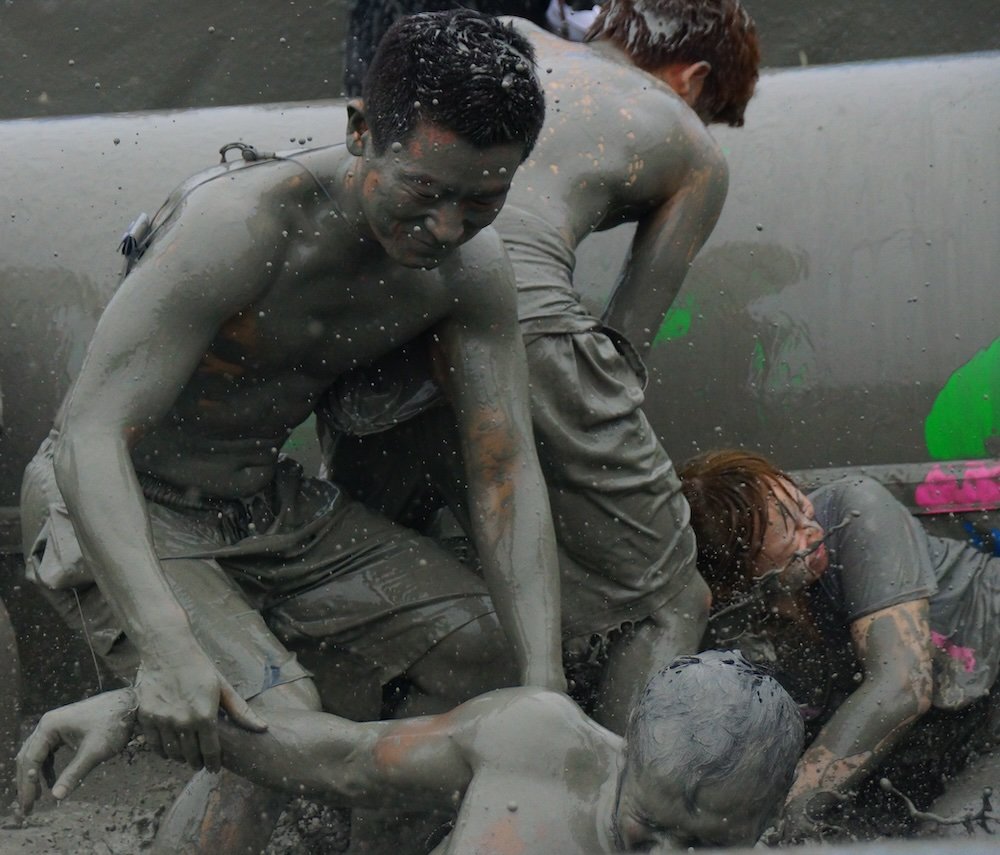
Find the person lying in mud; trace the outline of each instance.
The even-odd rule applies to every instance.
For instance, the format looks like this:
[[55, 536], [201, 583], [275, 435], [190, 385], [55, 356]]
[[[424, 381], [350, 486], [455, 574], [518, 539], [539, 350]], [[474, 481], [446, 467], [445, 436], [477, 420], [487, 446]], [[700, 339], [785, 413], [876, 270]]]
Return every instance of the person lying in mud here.
[[[754, 23], [738, 0], [608, 0], [588, 35], [589, 44], [572, 44], [522, 19], [514, 23], [535, 47], [548, 106], [546, 123], [534, 152], [520, 170], [495, 224], [514, 265], [518, 288], [518, 312], [528, 355], [532, 417], [560, 548], [564, 645], [572, 681], [598, 685], [595, 717], [620, 733], [634, 695], [665, 660], [697, 649], [707, 619], [709, 594], [695, 567], [696, 548], [675, 468], [642, 410], [646, 373], [635, 347], [646, 348], [677, 293], [693, 257], [710, 234], [726, 197], [728, 175], [725, 160], [705, 125], [714, 121], [740, 126], [757, 78], [759, 51]], [[352, 391], [337, 389], [318, 410], [330, 431], [332, 468], [354, 492], [391, 517], [420, 525], [407, 506], [432, 482], [468, 530], [461, 465], [447, 410], [430, 410], [395, 429], [382, 430], [406, 417], [397, 411], [381, 422], [356, 418]], [[598, 319], [573, 288], [574, 250], [590, 233], [630, 221], [638, 223], [629, 258], [606, 317]]]
[[[220, 725], [224, 764], [260, 783], [338, 803], [457, 812], [451, 833], [434, 851], [438, 853], [539, 853], [666, 852], [682, 846], [752, 845], [780, 808], [803, 743], [803, 724], [794, 702], [776, 681], [734, 652], [713, 651], [679, 658], [654, 676], [640, 696], [623, 739], [597, 725], [564, 695], [536, 688], [501, 689], [481, 696], [445, 714], [392, 722], [357, 723], [322, 713], [295, 710], [274, 721], [265, 733], [251, 734], [225, 721]], [[19, 803], [25, 814], [33, 808], [45, 776], [57, 799], [65, 798], [95, 766], [121, 751], [134, 733], [134, 697], [128, 689], [101, 695], [46, 714], [20, 751], [18, 762]], [[64, 744], [76, 752], [57, 780], [52, 777], [53, 755]]]
[[[799, 762], [785, 810], [786, 839], [815, 833], [822, 828], [824, 812], [850, 794], [887, 759], [890, 751], [933, 706], [943, 727], [959, 725], [954, 711], [975, 709], [979, 737], [990, 736], [989, 704], [984, 700], [996, 681], [1000, 659], [1000, 561], [963, 542], [931, 536], [881, 484], [864, 476], [850, 476], [805, 495], [792, 478], [759, 455], [737, 450], [708, 452], [687, 462], [681, 473], [698, 543], [699, 567], [714, 593], [710, 643], [738, 645], [752, 658], [777, 662], [777, 676], [797, 700], [807, 720], [818, 732]], [[929, 744], [930, 752], [947, 753], [936, 735]], [[961, 738], [956, 754], [970, 750], [973, 743]]]
[[[22, 507], [29, 573], [117, 673], [135, 681], [139, 723], [153, 747], [196, 768], [219, 769], [218, 710], [253, 732], [291, 710], [318, 710], [322, 699], [311, 676], [341, 697], [366, 679], [375, 688], [402, 674], [442, 709], [491, 688], [518, 683], [562, 689], [558, 573], [549, 509], [532, 438], [513, 275], [491, 223], [542, 125], [545, 107], [528, 40], [496, 19], [461, 10], [410, 18], [389, 32], [369, 72], [365, 100], [348, 104], [347, 143], [280, 156], [254, 154], [197, 176], [181, 187], [153, 221], [151, 239], [135, 234], [137, 262], [106, 309], [52, 435], [26, 471]], [[280, 448], [336, 376], [429, 331], [458, 423], [485, 582], [427, 540], [372, 513], [334, 484], [309, 477]], [[228, 808], [208, 791], [224, 785], [202, 774], [179, 803], [210, 811], [203, 825], [167, 816], [160, 837], [196, 828], [197, 841], [163, 843], [174, 851], [217, 850], [213, 822], [259, 846], [258, 824], [278, 812], [241, 794]], [[341, 659], [360, 678], [335, 677]]]

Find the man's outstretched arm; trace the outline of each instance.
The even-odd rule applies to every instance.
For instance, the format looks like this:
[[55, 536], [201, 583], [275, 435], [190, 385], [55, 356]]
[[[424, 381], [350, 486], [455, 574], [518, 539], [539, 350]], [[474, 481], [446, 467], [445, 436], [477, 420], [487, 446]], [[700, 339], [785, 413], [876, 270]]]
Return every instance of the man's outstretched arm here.
[[529, 409], [527, 364], [516, 316], [516, 296], [513, 274], [496, 234], [489, 230], [462, 249], [461, 262], [445, 273], [463, 281], [454, 317], [440, 327], [445, 380], [458, 423], [467, 478], [472, 534], [497, 614], [511, 644], [523, 684], [565, 691], [561, 659], [561, 614], [559, 566], [547, 493], [535, 447]]
[[689, 129], [683, 143], [664, 146], [664, 156], [671, 159], [666, 198], [663, 204], [640, 219], [623, 272], [603, 319], [608, 325], [624, 334], [643, 354], [651, 346], [666, 314], [677, 296], [691, 263], [711, 233], [721, 212], [728, 189], [728, 168], [721, 151], [701, 125]]
[[[355, 723], [326, 713], [285, 710], [276, 713], [267, 733], [252, 734], [224, 720], [219, 724], [225, 766], [252, 781], [269, 787], [351, 806], [431, 808], [455, 809], [474, 773], [462, 744], [475, 737], [479, 719], [520, 696], [509, 692], [484, 695], [445, 714], [394, 722]], [[105, 693], [47, 713], [26, 741], [17, 758], [17, 782], [19, 806], [24, 814], [30, 813], [42, 792], [43, 779], [58, 800], [67, 797], [95, 767], [117, 755], [127, 744], [135, 728], [135, 695], [130, 689]], [[53, 773], [55, 753], [65, 745], [75, 753], [57, 779]]]

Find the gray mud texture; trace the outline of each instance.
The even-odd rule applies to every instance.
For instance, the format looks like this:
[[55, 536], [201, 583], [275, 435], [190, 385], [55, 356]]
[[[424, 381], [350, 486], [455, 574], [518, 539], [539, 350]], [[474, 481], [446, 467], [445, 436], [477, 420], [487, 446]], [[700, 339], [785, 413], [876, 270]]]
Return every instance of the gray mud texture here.
[[[60, 805], [47, 792], [30, 816], [21, 821], [5, 805], [0, 814], [0, 855], [121, 855], [132, 855], [149, 851], [163, 814], [189, 778], [185, 767], [161, 759], [147, 751], [117, 757], [93, 772], [84, 783]], [[296, 799], [282, 815], [269, 845], [262, 851], [263, 855], [328, 855], [346, 851], [350, 825], [344, 812]]]

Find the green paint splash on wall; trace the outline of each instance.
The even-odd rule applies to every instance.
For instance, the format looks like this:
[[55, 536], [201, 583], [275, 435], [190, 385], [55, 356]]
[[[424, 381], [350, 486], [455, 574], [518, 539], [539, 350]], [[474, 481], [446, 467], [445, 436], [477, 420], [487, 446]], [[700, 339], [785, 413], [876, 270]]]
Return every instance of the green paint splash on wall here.
[[758, 381], [763, 373], [766, 366], [766, 358], [763, 347], [759, 341], [755, 341], [753, 351], [751, 355], [751, 370]]
[[654, 347], [665, 342], [682, 338], [687, 335], [691, 327], [695, 306], [694, 299], [690, 296], [670, 307], [652, 343]]
[[1000, 337], [987, 348], [979, 351], [965, 364], [954, 372], [937, 396], [924, 425], [925, 440], [930, 457], [937, 460], [987, 457], [986, 440], [1000, 434]]

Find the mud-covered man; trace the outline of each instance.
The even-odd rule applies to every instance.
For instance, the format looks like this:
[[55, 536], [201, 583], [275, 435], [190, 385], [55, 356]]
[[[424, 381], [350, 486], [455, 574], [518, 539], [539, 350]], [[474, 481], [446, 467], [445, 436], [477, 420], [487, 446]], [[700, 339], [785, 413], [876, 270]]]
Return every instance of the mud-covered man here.
[[[253, 780], [338, 803], [457, 812], [452, 832], [433, 852], [477, 855], [579, 853], [664, 852], [686, 847], [752, 845], [779, 809], [803, 741], [802, 719], [793, 701], [775, 681], [732, 652], [713, 651], [679, 658], [652, 677], [631, 714], [625, 740], [598, 726], [564, 695], [532, 688], [503, 689], [479, 697], [445, 714], [394, 722], [356, 723], [318, 712], [290, 711], [263, 734], [250, 734], [228, 725], [221, 727], [225, 763]], [[21, 809], [30, 812], [46, 776], [56, 798], [64, 799], [95, 766], [119, 752], [131, 737], [134, 723], [131, 691], [104, 694], [45, 715], [22, 749], [17, 766]], [[52, 756], [64, 744], [76, 752], [57, 780], [52, 775]]]
[[[582, 45], [565, 41], [522, 19], [514, 23], [534, 44], [547, 101], [547, 120], [535, 150], [520, 170], [496, 225], [514, 265], [518, 289], [518, 312], [528, 357], [534, 430], [548, 487], [560, 551], [564, 640], [573, 672], [599, 682], [597, 720], [620, 732], [635, 693], [665, 660], [697, 648], [708, 617], [709, 591], [695, 568], [695, 542], [675, 468], [641, 409], [646, 372], [636, 351], [648, 348], [693, 259], [713, 228], [729, 186], [726, 162], [705, 125], [717, 121], [740, 127], [757, 78], [759, 51], [754, 23], [738, 0], [608, 0]], [[440, 452], [440, 410], [394, 431], [360, 438], [339, 437], [334, 466], [363, 495], [395, 517], [406, 482], [435, 481], [463, 517], [461, 474]], [[629, 257], [605, 317], [598, 318], [573, 288], [575, 249], [589, 234], [626, 222], [638, 224]], [[414, 448], [426, 450], [425, 470], [411, 471]]]
[[[347, 144], [225, 165], [186, 182], [154, 219], [151, 240], [102, 316], [80, 373], [50, 437], [25, 474], [24, 517], [29, 571], [118, 673], [135, 678], [139, 723], [154, 748], [197, 767], [219, 768], [218, 712], [251, 731], [291, 710], [319, 709], [324, 684], [343, 694], [350, 682], [327, 673], [339, 656], [378, 684], [404, 673], [418, 692], [449, 706], [489, 688], [516, 683], [562, 689], [557, 565], [548, 504], [532, 440], [512, 272], [491, 224], [543, 122], [544, 106], [528, 41], [494, 18], [462, 11], [415, 17], [389, 32], [370, 71], [363, 100], [348, 105]], [[432, 352], [459, 424], [485, 584], [428, 541], [377, 516], [328, 483], [309, 478], [279, 452], [290, 431], [309, 416], [322, 392], [338, 375], [425, 333], [433, 333]], [[174, 851], [213, 847], [215, 822], [232, 817], [231, 833], [250, 835], [263, 808], [243, 792]], [[208, 807], [213, 780], [200, 775], [183, 803]], [[167, 819], [161, 834], [190, 836], [191, 819]]]

